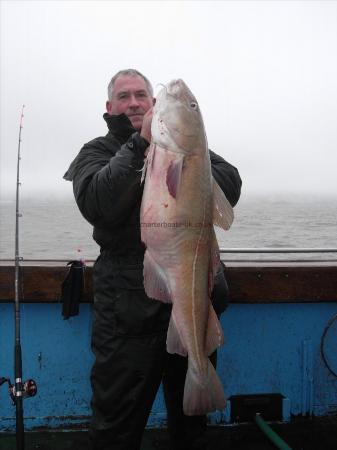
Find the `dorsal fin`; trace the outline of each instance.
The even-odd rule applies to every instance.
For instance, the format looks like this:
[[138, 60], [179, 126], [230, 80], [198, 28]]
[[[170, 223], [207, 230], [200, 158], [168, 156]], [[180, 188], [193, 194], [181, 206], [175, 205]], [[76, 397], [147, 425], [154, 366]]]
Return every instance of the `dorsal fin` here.
[[223, 192], [213, 177], [213, 224], [225, 230], [225, 231], [229, 229], [234, 219], [234, 214], [233, 209]]

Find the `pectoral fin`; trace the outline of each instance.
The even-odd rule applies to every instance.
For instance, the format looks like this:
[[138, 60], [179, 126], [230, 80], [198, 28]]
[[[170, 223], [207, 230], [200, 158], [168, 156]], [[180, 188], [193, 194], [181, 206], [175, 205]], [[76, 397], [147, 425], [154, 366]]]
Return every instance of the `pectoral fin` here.
[[166, 182], [170, 195], [174, 198], [178, 197], [177, 196], [177, 192], [178, 192], [181, 181], [181, 176], [183, 167], [184, 157], [182, 156], [172, 160], [168, 168], [166, 176]]
[[234, 215], [232, 206], [230, 204], [225, 195], [213, 177], [213, 223], [217, 226], [225, 230], [225, 231], [229, 229], [234, 219]]

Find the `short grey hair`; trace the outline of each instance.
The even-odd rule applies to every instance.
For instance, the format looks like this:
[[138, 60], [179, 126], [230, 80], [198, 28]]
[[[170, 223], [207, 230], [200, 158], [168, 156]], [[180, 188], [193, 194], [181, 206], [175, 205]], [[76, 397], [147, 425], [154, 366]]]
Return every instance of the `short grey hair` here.
[[109, 101], [111, 101], [113, 92], [114, 85], [117, 78], [121, 76], [140, 76], [145, 82], [147, 88], [151, 96], [153, 97], [153, 88], [150, 82], [143, 74], [138, 71], [134, 69], [124, 69], [126, 70], [121, 70], [114, 75], [111, 80], [108, 86], [108, 97]]

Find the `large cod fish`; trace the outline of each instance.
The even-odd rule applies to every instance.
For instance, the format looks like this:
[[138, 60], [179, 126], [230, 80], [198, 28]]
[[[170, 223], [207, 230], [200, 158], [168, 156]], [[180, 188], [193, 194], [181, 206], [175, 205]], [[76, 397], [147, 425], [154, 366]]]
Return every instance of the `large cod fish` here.
[[214, 278], [219, 262], [219, 250], [213, 224], [228, 230], [233, 220], [233, 209], [212, 176], [210, 159], [202, 117], [196, 99], [183, 81], [179, 79], [172, 81], [159, 92], [154, 108], [151, 128], [152, 138], [143, 174], [145, 181], [141, 209], [141, 238], [146, 246], [144, 261], [144, 287], [148, 296], [163, 302], [172, 302], [172, 312], [167, 337], [167, 352], [188, 356], [188, 369], [185, 382], [183, 407], [185, 415], [199, 415], [224, 408], [225, 400], [222, 385], [208, 357], [224, 340], [222, 329], [210, 301]]

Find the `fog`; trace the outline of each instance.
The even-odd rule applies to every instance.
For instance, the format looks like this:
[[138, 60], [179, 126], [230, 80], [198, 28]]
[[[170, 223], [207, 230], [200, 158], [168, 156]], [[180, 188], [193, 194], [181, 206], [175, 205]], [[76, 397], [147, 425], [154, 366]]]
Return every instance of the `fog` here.
[[22, 153], [21, 176], [23, 196], [71, 195], [71, 185], [61, 178], [84, 143], [107, 132], [102, 116], [105, 110], [106, 88], [113, 74], [124, 68], [136, 68], [150, 78], [157, 93], [160, 84], [178, 77], [184, 79], [198, 99], [203, 115], [210, 148], [237, 167], [243, 180], [243, 194], [337, 195], [337, 5], [336, 1], [191, 1], [179, 2], [127, 1], [61, 1], [1, 1], [1, 193], [3, 199], [15, 190], [16, 162], [21, 105], [26, 104], [21, 149]]

